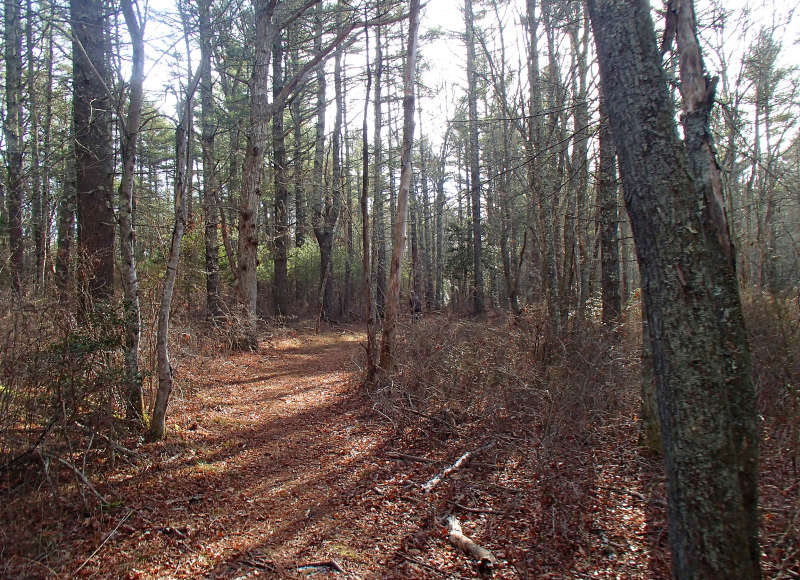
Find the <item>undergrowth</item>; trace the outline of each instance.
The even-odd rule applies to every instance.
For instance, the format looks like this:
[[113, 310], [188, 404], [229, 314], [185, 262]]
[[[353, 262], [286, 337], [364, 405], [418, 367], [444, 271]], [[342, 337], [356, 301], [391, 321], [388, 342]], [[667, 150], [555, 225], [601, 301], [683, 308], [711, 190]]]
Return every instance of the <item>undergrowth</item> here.
[[374, 393], [380, 408], [400, 422], [418, 413], [439, 417], [455, 426], [476, 421], [500, 430], [507, 421], [522, 421], [543, 440], [553, 440], [577, 434], [588, 438], [593, 426], [630, 407], [630, 387], [638, 375], [638, 348], [634, 344], [637, 331], [628, 337], [626, 327], [611, 328], [588, 321], [560, 336], [552, 332], [540, 310], [532, 309], [519, 317], [500, 317], [490, 321], [450, 320], [434, 316], [406, 325], [398, 340], [397, 369], [389, 383]]

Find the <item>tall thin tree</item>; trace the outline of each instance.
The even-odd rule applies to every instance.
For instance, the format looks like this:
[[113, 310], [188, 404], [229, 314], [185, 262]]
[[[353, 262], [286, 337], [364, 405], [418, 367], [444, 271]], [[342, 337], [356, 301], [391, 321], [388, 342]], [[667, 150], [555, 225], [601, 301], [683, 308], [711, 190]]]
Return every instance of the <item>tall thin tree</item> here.
[[130, 80], [127, 117], [120, 123], [122, 172], [119, 188], [119, 220], [122, 260], [123, 264], [122, 281], [125, 303], [126, 367], [126, 416], [128, 420], [141, 423], [144, 418], [144, 408], [142, 392], [142, 379], [139, 369], [139, 351], [141, 322], [135, 247], [135, 225], [133, 221], [134, 193], [134, 175], [136, 167], [137, 143], [139, 138], [143, 100], [144, 64], [145, 57], [144, 30], [145, 24], [131, 0], [121, 0], [121, 6], [132, 44], [132, 70]]
[[401, 171], [397, 205], [397, 214], [393, 230], [393, 245], [389, 276], [389, 282], [380, 358], [380, 369], [382, 373], [390, 373], [393, 369], [395, 339], [400, 303], [400, 268], [405, 244], [408, 201], [412, 178], [412, 153], [415, 119], [415, 83], [414, 74], [416, 63], [420, 4], [419, 0], [409, 0], [409, 22], [408, 39], [403, 77], [403, 134], [401, 158]]
[[23, 167], [22, 114], [21, 104], [22, 90], [22, 51], [20, 9], [19, 0], [5, 0], [4, 7], [5, 59], [5, 90], [6, 110], [3, 123], [6, 144], [7, 194], [7, 211], [12, 270], [12, 288], [17, 293], [21, 292], [24, 264], [24, 246], [22, 217], [24, 196]]

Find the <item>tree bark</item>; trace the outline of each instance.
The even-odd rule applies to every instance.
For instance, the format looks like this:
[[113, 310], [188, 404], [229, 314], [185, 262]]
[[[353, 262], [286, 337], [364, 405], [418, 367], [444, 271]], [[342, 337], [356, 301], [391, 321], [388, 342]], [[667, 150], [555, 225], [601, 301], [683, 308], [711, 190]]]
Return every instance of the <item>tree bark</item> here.
[[377, 370], [376, 312], [371, 272], [371, 257], [368, 202], [369, 198], [369, 167], [368, 124], [369, 96], [371, 87], [372, 77], [369, 59], [369, 30], [365, 25], [366, 85], [365, 93], [367, 97], [364, 104], [362, 123], [362, 187], [360, 201], [360, 206], [362, 221], [362, 248], [363, 290], [366, 307], [367, 337], [366, 354], [367, 358], [365, 384], [371, 385], [375, 378]]
[[133, 56], [130, 83], [128, 113], [124, 122], [120, 123], [122, 166], [122, 173], [119, 189], [119, 215], [120, 241], [123, 266], [122, 279], [124, 292], [126, 349], [125, 359], [126, 377], [126, 418], [141, 425], [144, 420], [144, 407], [142, 389], [142, 379], [139, 369], [139, 350], [141, 322], [135, 252], [135, 226], [133, 220], [134, 194], [134, 183], [137, 148], [143, 101], [144, 61], [145, 57], [144, 38], [144, 22], [140, 21], [130, 0], [121, 0], [121, 6], [131, 39]]
[[71, 273], [72, 255], [75, 233], [75, 212], [76, 200], [75, 183], [76, 179], [74, 150], [75, 146], [73, 138], [67, 146], [68, 154], [64, 162], [64, 174], [63, 178], [64, 184], [61, 199], [58, 206], [57, 219], [57, 251], [55, 263], [56, 269], [55, 284], [65, 301], [71, 286], [72, 278]]
[[405, 243], [408, 200], [412, 176], [411, 162], [414, 131], [415, 96], [414, 91], [415, 86], [414, 77], [416, 62], [420, 4], [418, 0], [409, 0], [409, 21], [408, 40], [403, 79], [404, 94], [403, 99], [403, 109], [404, 115], [400, 183], [397, 204], [397, 218], [394, 224], [392, 257], [389, 274], [389, 283], [383, 332], [380, 361], [381, 372], [387, 374], [392, 373], [395, 337], [400, 304], [400, 267]]
[[[383, 50], [380, 25], [376, 29], [375, 69], [374, 123], [373, 156], [374, 173], [373, 196], [373, 239], [375, 256], [374, 273], [376, 292], [376, 305], [378, 317], [383, 317], [385, 312], [386, 292], [386, 269], [385, 202], [383, 172], [382, 136], [383, 117], [382, 113], [383, 63]], [[390, 130], [389, 140], [391, 143], [391, 122], [389, 122]]]
[[36, 285], [40, 291], [44, 289], [46, 256], [46, 231], [49, 223], [48, 206], [42, 185], [42, 172], [43, 168], [41, 164], [39, 103], [38, 90], [35, 82], [39, 73], [34, 55], [34, 45], [37, 41], [33, 37], [33, 18], [39, 15], [34, 12], [31, 0], [26, 0], [26, 24], [25, 28], [26, 44], [28, 108], [29, 133], [32, 137], [30, 141], [30, 186], [32, 230], [34, 240], [35, 262], [35, 274], [34, 278]]
[[73, 39], [73, 120], [75, 136], [76, 166], [76, 187], [79, 247], [90, 261], [88, 273], [88, 290], [92, 300], [107, 300], [114, 295], [114, 262], [115, 218], [113, 210], [113, 156], [110, 125], [112, 106], [107, 86], [106, 23], [106, 10], [102, 3], [89, 0], [70, 0], [70, 11]]
[[717, 161], [714, 143], [710, 131], [710, 116], [714, 101], [717, 77], [712, 78], [706, 75], [702, 54], [697, 36], [697, 28], [693, 2], [689, 0], [669, 0], [666, 29], [662, 52], [667, 48], [671, 30], [674, 34], [679, 54], [680, 85], [684, 114], [682, 119], [690, 169], [695, 179], [703, 182], [699, 188], [704, 194], [704, 221], [715, 230], [721, 247], [728, 257], [733, 261], [734, 250], [731, 240], [723, 192], [721, 173]]
[[247, 136], [247, 146], [242, 172], [242, 193], [239, 214], [238, 265], [238, 283], [245, 324], [246, 346], [252, 349], [257, 346], [256, 328], [257, 306], [257, 292], [258, 208], [261, 195], [261, 176], [267, 142], [270, 116], [268, 97], [268, 74], [270, 54], [275, 31], [272, 19], [277, 0], [253, 0], [255, 19], [254, 58], [250, 83], [250, 121]]
[[215, 137], [213, 87], [211, 72], [212, 38], [210, 12], [212, 0], [201, 0], [198, 5], [201, 52], [201, 74], [200, 89], [201, 111], [201, 139], [203, 178], [203, 202], [205, 218], [204, 243], [205, 247], [206, 295], [206, 314], [208, 319], [213, 320], [222, 316], [222, 305], [219, 284], [219, 248], [218, 225], [219, 218], [218, 185], [215, 158]]
[[611, 135], [604, 96], [601, 88], [600, 103], [600, 123], [598, 141], [599, 157], [596, 189], [599, 218], [601, 257], [601, 275], [602, 319], [605, 324], [613, 324], [618, 321], [622, 310], [622, 300], [620, 292], [620, 268], [619, 223], [617, 193], [616, 150]]
[[[307, 201], [305, 193], [303, 173], [303, 124], [301, 104], [301, 99], [295, 97], [290, 106], [293, 125], [293, 148], [295, 216], [295, 246], [299, 248], [304, 245], [307, 233], [307, 222], [306, 213]], [[292, 64], [294, 75], [300, 72], [299, 51], [296, 45], [291, 52]], [[300, 297], [301, 289], [299, 280], [297, 281], [296, 296]]]
[[751, 377], [751, 360], [733, 264], [712, 223], [703, 219], [707, 185], [693, 178], [684, 145], [679, 139], [647, 1], [618, 2], [614, 0], [589, 0], [589, 6], [612, 130], [618, 150], [626, 200], [636, 245], [650, 336], [664, 446], [674, 576], [678, 578], [760, 578], [757, 501], [758, 438], [755, 392]]
[[[275, 192], [274, 271], [274, 305], [276, 314], [285, 316], [289, 311], [288, 258], [289, 232], [288, 214], [287, 207], [289, 195], [283, 108], [279, 108], [272, 113], [272, 137]], [[273, 42], [272, 66], [273, 70], [273, 101], [277, 101], [283, 88], [283, 45], [281, 31], [276, 31]]]

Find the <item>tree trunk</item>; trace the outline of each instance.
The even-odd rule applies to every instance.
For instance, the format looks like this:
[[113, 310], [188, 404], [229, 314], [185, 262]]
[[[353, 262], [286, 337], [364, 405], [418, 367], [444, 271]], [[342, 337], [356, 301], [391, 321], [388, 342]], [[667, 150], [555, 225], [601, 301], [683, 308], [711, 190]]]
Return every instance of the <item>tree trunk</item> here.
[[446, 202], [445, 189], [445, 178], [446, 153], [447, 143], [449, 135], [449, 130], [443, 142], [440, 157], [439, 175], [437, 179], [436, 188], [435, 218], [436, 222], [436, 257], [435, 262], [436, 282], [434, 306], [438, 311], [444, 304], [444, 211]]
[[76, 178], [74, 148], [74, 140], [70, 140], [67, 148], [68, 153], [64, 163], [64, 184], [61, 199], [58, 206], [57, 223], [57, 251], [55, 264], [56, 268], [55, 284], [65, 301], [71, 286], [72, 278], [71, 274], [72, 252], [74, 244], [75, 228], [75, 211], [76, 201], [75, 182]]
[[40, 149], [40, 126], [38, 92], [35, 80], [40, 72], [35, 68], [34, 45], [36, 41], [33, 35], [33, 19], [40, 15], [34, 12], [31, 0], [26, 0], [26, 24], [25, 28], [26, 44], [28, 108], [30, 143], [30, 189], [32, 221], [32, 231], [34, 240], [35, 262], [35, 282], [40, 291], [44, 289], [46, 254], [46, 230], [48, 223], [48, 210], [42, 186], [42, 171]]
[[[573, 85], [573, 124], [574, 129], [572, 155], [570, 159], [576, 202], [576, 243], [577, 249], [575, 262], [577, 289], [576, 295], [577, 299], [576, 310], [578, 320], [583, 320], [585, 312], [586, 303], [590, 296], [589, 281], [590, 266], [589, 262], [588, 215], [587, 207], [589, 172], [588, 152], [589, 134], [589, 109], [587, 79], [589, 72], [587, 58], [589, 33], [587, 20], [582, 8], [582, 3], [575, 2], [573, 20], [569, 27], [572, 49], [575, 55], [575, 81]], [[579, 28], [583, 28], [583, 34], [579, 36]]]
[[475, 313], [479, 314], [484, 311], [484, 290], [483, 286], [481, 224], [480, 202], [481, 190], [479, 158], [479, 148], [477, 118], [477, 71], [475, 61], [474, 18], [472, 6], [472, 0], [465, 0], [465, 12], [466, 32], [465, 39], [467, 51], [468, 101], [469, 135], [470, 155], [469, 159], [470, 175], [470, 193], [472, 213], [473, 261], [473, 308]]
[[[689, 0], [671, 0], [668, 7], [667, 30], [674, 30], [679, 54], [680, 84], [684, 113], [683, 118], [684, 138], [687, 148], [688, 158], [693, 176], [703, 184], [699, 188], [705, 195], [703, 208], [704, 219], [716, 233], [721, 247], [728, 257], [733, 261], [734, 249], [731, 242], [723, 192], [721, 173], [717, 162], [713, 140], [710, 131], [710, 115], [713, 104], [717, 78], [712, 79], [706, 75], [701, 51], [697, 35], [693, 2]], [[665, 42], [669, 36], [665, 31]]]
[[198, 7], [201, 50], [201, 76], [200, 89], [201, 111], [201, 140], [203, 175], [203, 202], [205, 218], [204, 243], [205, 247], [206, 295], [206, 315], [209, 320], [214, 320], [222, 316], [222, 307], [219, 284], [219, 253], [218, 220], [219, 213], [217, 177], [215, 159], [215, 136], [213, 90], [211, 71], [212, 39], [210, 16], [211, 0], [201, 0]]
[[693, 177], [684, 145], [680, 142], [650, 15], [650, 4], [645, 1], [589, 0], [589, 6], [611, 126], [619, 156], [627, 207], [634, 235], [649, 328], [666, 463], [673, 573], [676, 578], [760, 578], [757, 501], [758, 438], [755, 392], [751, 377], [751, 361], [734, 268], [715, 224], [701, 217], [708, 197], [707, 184]]
[[[324, 173], [325, 143], [326, 82], [324, 66], [320, 65], [316, 71], [317, 90], [316, 105], [315, 142], [312, 179], [314, 191], [312, 204], [313, 216], [313, 228], [320, 250], [320, 276], [318, 288], [321, 294], [325, 289], [327, 270], [330, 259], [330, 244], [326, 243], [323, 209], [326, 197]], [[321, 3], [317, 8], [315, 15], [315, 27], [314, 50], [315, 54], [321, 54], [322, 50], [323, 16]], [[324, 309], [324, 297], [320, 296], [320, 307]]]
[[412, 187], [409, 194], [411, 198], [409, 215], [410, 221], [410, 228], [409, 241], [411, 257], [411, 288], [416, 296], [421, 296], [421, 288], [422, 284], [420, 272], [419, 243], [418, 231], [419, 217], [419, 203]]
[[[272, 132], [273, 160], [275, 191], [274, 272], [274, 306], [276, 315], [287, 315], [289, 310], [289, 291], [287, 266], [288, 262], [289, 228], [287, 206], [289, 197], [288, 174], [286, 163], [286, 149], [283, 116], [283, 107], [273, 111], [272, 120]], [[283, 88], [283, 57], [282, 36], [279, 30], [275, 32], [273, 43], [272, 67], [273, 71], [273, 101], [277, 101]]]
[[122, 173], [119, 189], [119, 217], [120, 239], [123, 267], [122, 277], [125, 302], [125, 324], [126, 346], [125, 364], [126, 370], [126, 418], [141, 425], [144, 419], [144, 408], [142, 390], [142, 379], [139, 369], [139, 349], [141, 324], [135, 251], [135, 226], [133, 220], [134, 194], [133, 190], [136, 164], [136, 157], [143, 99], [144, 63], [144, 23], [139, 21], [130, 0], [122, 0], [121, 6], [131, 39], [133, 56], [130, 83], [128, 117], [120, 124], [122, 164]]
[[389, 284], [381, 349], [380, 363], [381, 371], [387, 375], [392, 373], [395, 337], [400, 304], [400, 267], [406, 235], [406, 222], [409, 192], [411, 184], [412, 172], [411, 162], [414, 131], [414, 85], [414, 73], [416, 66], [416, 60], [420, 5], [419, 0], [409, 0], [409, 19], [408, 42], [403, 78], [403, 87], [404, 91], [403, 106], [404, 118], [402, 148], [400, 184], [397, 203], [397, 218], [394, 224], [392, 257], [389, 274]]
[[[369, 172], [368, 121], [369, 98], [365, 98], [362, 125], [362, 187], [360, 201], [360, 205], [362, 221], [362, 248], [363, 290], [366, 306], [367, 332], [367, 341], [366, 352], [367, 358], [365, 384], [370, 385], [374, 382], [377, 369], [376, 314], [371, 271], [371, 258], [368, 203], [369, 195]], [[365, 41], [366, 69], [367, 79], [365, 93], [368, 97], [371, 88], [372, 76], [369, 61], [369, 29], [365, 24]]]
[[[378, 316], [383, 317], [385, 312], [386, 290], [386, 263], [385, 210], [384, 181], [382, 177], [382, 127], [383, 123], [382, 110], [383, 54], [382, 49], [381, 29], [379, 25], [376, 30], [374, 119], [373, 160], [374, 168], [373, 217], [373, 237], [375, 256], [374, 274], [376, 291], [376, 305]], [[390, 123], [389, 139], [391, 143], [391, 122]]]
[[24, 246], [22, 218], [24, 196], [22, 126], [22, 113], [21, 106], [22, 88], [21, 69], [22, 65], [20, 7], [19, 0], [5, 0], [4, 26], [5, 42], [5, 89], [6, 111], [3, 120], [5, 138], [7, 177], [7, 210], [12, 271], [11, 276], [12, 289], [17, 293], [21, 293], [24, 265]]
[[[336, 110], [332, 140], [333, 173], [330, 193], [325, 192], [323, 175], [325, 110], [325, 97], [326, 89], [324, 67], [320, 65], [317, 70], [318, 93], [317, 98], [317, 114], [316, 147], [314, 165], [314, 181], [316, 190], [314, 201], [314, 232], [320, 247], [320, 300], [322, 317], [330, 321], [333, 313], [333, 281], [332, 254], [333, 240], [341, 206], [341, 157], [340, 153], [343, 105], [341, 70], [342, 48], [340, 42], [335, 42], [328, 47], [335, 46], [335, 60], [334, 83]], [[322, 47], [322, 15], [323, 7], [319, 4], [316, 17], [315, 53], [317, 59], [321, 60], [326, 52]], [[339, 40], [352, 29], [352, 25], [342, 28], [342, 13], [344, 6], [340, 1], [337, 6], [336, 21]]]
[[[352, 312], [352, 266], [354, 251], [352, 193], [352, 184], [350, 176], [351, 158], [350, 141], [346, 122], [343, 127], [344, 132], [343, 139], [345, 147], [344, 160], [344, 174], [342, 186], [345, 201], [346, 235], [345, 280], [342, 301], [342, 315], [349, 319]], [[343, 97], [342, 102], [343, 112], [342, 110], [343, 119], [347, 119], [346, 101]], [[347, 92], [347, 86], [343, 85], [343, 94]]]
[[257, 292], [258, 208], [261, 195], [261, 178], [269, 127], [268, 79], [270, 52], [275, 32], [272, 20], [275, 4], [275, 0], [253, 0], [256, 27], [254, 43], [254, 59], [250, 84], [250, 122], [247, 134], [247, 146], [242, 172], [242, 192], [239, 215], [238, 268], [238, 282], [241, 301], [246, 326], [245, 330], [247, 346], [252, 349], [257, 346], [256, 325], [257, 309]]
[[115, 221], [112, 190], [114, 169], [110, 125], [112, 106], [106, 83], [108, 77], [106, 65], [106, 10], [102, 3], [89, 0], [70, 0], [70, 10], [73, 39], [73, 118], [76, 147], [76, 187], [79, 247], [90, 261], [88, 273], [88, 290], [92, 300], [107, 300], [114, 295], [114, 259]]
[[599, 155], [596, 190], [599, 219], [601, 255], [601, 273], [602, 319], [605, 324], [613, 324], [618, 321], [622, 310], [622, 300], [620, 292], [620, 269], [619, 224], [617, 193], [616, 150], [611, 135], [606, 109], [605, 99], [601, 92], [600, 100]]
[[[295, 98], [290, 105], [293, 125], [293, 147], [295, 218], [295, 244], [298, 248], [304, 245], [307, 233], [307, 226], [306, 209], [307, 203], [304, 186], [303, 169], [303, 124], [301, 104], [301, 98]], [[291, 52], [292, 65], [294, 74], [298, 74], [300, 70], [299, 51], [296, 45]], [[301, 291], [300, 282], [298, 277], [295, 296], [300, 297]], [[292, 37], [297, 38], [296, 33]]]
[[[47, 30], [46, 47], [46, 74], [45, 105], [43, 145], [45, 162], [42, 168], [42, 213], [43, 219], [42, 226], [43, 260], [42, 264], [41, 281], [43, 285], [47, 282], [46, 272], [49, 268], [52, 273], [54, 265], [50, 257], [51, 221], [51, 185], [50, 180], [52, 165], [49, 161], [52, 155], [53, 113], [53, 77], [54, 59], [53, 26], [49, 26]], [[48, 18], [52, 21], [55, 9], [52, 1], [47, 3]], [[47, 265], [50, 258], [51, 263]]]
[[[427, 311], [433, 307], [434, 297], [433, 255], [431, 227], [432, 221], [428, 180], [428, 159], [426, 155], [425, 140], [420, 138], [420, 170], [419, 175], [422, 197], [422, 205], [420, 213], [421, 224], [422, 260], [424, 279], [424, 304]], [[422, 134], [421, 119], [420, 120], [420, 134]]]
[[175, 218], [158, 316], [156, 349], [157, 357], [158, 388], [148, 435], [149, 440], [163, 439], [165, 432], [165, 423], [167, 408], [173, 384], [173, 373], [169, 358], [168, 346], [170, 314], [180, 256], [181, 243], [185, 228], [187, 216], [186, 199], [186, 167], [188, 159], [188, 149], [187, 123], [193, 95], [200, 78], [199, 73], [188, 86], [184, 99], [179, 105], [178, 114], [179, 118], [175, 133], [175, 163], [174, 198]]

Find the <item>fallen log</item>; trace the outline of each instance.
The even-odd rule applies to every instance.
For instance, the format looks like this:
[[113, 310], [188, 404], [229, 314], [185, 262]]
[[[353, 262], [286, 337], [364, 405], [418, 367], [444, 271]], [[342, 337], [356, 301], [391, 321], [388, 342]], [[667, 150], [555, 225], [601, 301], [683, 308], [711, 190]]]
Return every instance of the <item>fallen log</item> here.
[[458, 520], [455, 516], [449, 515], [446, 520], [448, 532], [448, 539], [451, 544], [459, 549], [478, 562], [478, 569], [483, 574], [491, 575], [497, 563], [495, 556], [487, 549], [481, 546], [465, 535]]

